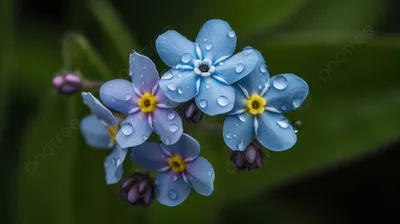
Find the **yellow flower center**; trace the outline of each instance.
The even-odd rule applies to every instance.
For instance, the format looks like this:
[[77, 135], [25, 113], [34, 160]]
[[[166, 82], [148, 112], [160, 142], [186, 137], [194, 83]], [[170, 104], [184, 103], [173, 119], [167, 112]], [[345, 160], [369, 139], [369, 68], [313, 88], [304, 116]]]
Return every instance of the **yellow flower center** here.
[[108, 129], [108, 135], [111, 141], [111, 142], [115, 143], [116, 141], [116, 137], [118, 130], [118, 128], [114, 125], [110, 125]]
[[139, 106], [140, 107], [142, 112], [147, 113], [153, 112], [156, 107], [157, 103], [157, 100], [155, 96], [150, 93], [145, 93], [139, 100], [138, 102]]
[[264, 111], [264, 107], [266, 103], [265, 99], [258, 95], [252, 95], [251, 97], [247, 99], [246, 104], [247, 109], [250, 114], [255, 115], [262, 114]]
[[172, 170], [173, 171], [177, 173], [184, 171], [186, 168], [186, 163], [181, 156], [176, 155], [173, 155], [168, 159], [168, 163]]

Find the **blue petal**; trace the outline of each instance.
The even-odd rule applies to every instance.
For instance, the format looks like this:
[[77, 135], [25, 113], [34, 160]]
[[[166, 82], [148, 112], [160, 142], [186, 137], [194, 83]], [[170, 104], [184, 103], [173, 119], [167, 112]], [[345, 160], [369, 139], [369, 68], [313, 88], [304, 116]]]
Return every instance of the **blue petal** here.
[[157, 108], [153, 113], [152, 115], [153, 127], [156, 133], [160, 136], [163, 143], [167, 145], [173, 144], [177, 142], [181, 136], [183, 132], [182, 122], [181, 118], [177, 112], [175, 110], [171, 109], [167, 109]]
[[184, 158], [195, 158], [199, 155], [200, 151], [200, 144], [193, 138], [189, 135], [184, 133], [181, 137], [175, 144], [171, 145], [164, 145], [163, 147], [170, 153], [179, 155]]
[[122, 148], [117, 145], [116, 145], [115, 149], [111, 152], [111, 154], [106, 157], [104, 165], [105, 169], [106, 179], [106, 183], [109, 184], [113, 184], [117, 183], [121, 179], [123, 172], [123, 162], [125, 159], [128, 149], [126, 148]]
[[265, 111], [262, 115], [258, 116], [258, 123], [259, 125], [257, 133], [257, 140], [264, 146], [269, 149], [273, 151], [282, 151], [290, 148], [296, 143], [297, 139], [296, 133], [293, 128], [288, 121], [282, 114], [278, 113], [271, 112]]
[[179, 64], [184, 64], [182, 58], [186, 56], [191, 59], [188, 62], [186, 59], [188, 65], [193, 63], [191, 62], [197, 58], [195, 51], [195, 47], [194, 43], [189, 40], [185, 37], [175, 31], [168, 31], [158, 37], [156, 41], [156, 45], [157, 51], [164, 63], [171, 67], [173, 67]]
[[202, 51], [203, 57], [214, 61], [222, 57], [232, 55], [236, 47], [236, 43], [237, 39], [235, 33], [227, 22], [221, 20], [213, 19], [215, 20], [210, 20], [204, 24], [197, 36], [196, 41]]
[[117, 134], [116, 139], [118, 143], [121, 147], [125, 148], [132, 147], [139, 145], [146, 141], [152, 132], [152, 129], [148, 122], [147, 115], [139, 111], [135, 113], [128, 116], [121, 124], [121, 128]]
[[304, 80], [297, 76], [293, 74], [284, 74], [280, 75], [277, 75], [271, 78], [270, 83], [270, 87], [266, 94], [265, 93], [265, 98], [267, 102], [267, 107], [272, 107], [280, 111], [284, 112], [288, 112], [296, 109], [301, 106], [301, 105], [306, 98], [308, 94], [309, 89], [307, 84]]
[[174, 173], [171, 171], [169, 172], [162, 172], [158, 173], [155, 183], [157, 187], [156, 198], [161, 204], [169, 206], [175, 206], [181, 204], [189, 195], [191, 188], [183, 179], [181, 176]]
[[231, 150], [238, 151], [244, 151], [254, 138], [255, 136], [254, 117], [245, 112], [241, 114], [237, 115], [231, 115], [226, 118], [224, 122], [223, 129], [223, 137], [226, 144]]
[[214, 189], [213, 182], [214, 184], [215, 175], [214, 170], [211, 164], [207, 160], [202, 157], [197, 157], [196, 159], [191, 162], [190, 161], [187, 165], [187, 173], [188, 173], [187, 177], [193, 189], [198, 193], [205, 196], [210, 196]]
[[84, 117], [81, 122], [80, 127], [82, 134], [87, 144], [95, 148], [104, 149], [108, 149], [112, 147], [112, 143], [110, 140], [108, 133], [108, 126], [100, 121], [97, 117], [96, 115], [90, 115], [85, 117]]
[[269, 80], [270, 75], [264, 59], [260, 52], [256, 50], [253, 50], [257, 53], [258, 57], [258, 61], [251, 73], [239, 81], [239, 83], [242, 87], [248, 91], [249, 95], [258, 94], [260, 94]]
[[196, 87], [196, 83], [198, 76], [191, 70], [180, 70], [172, 69], [165, 73], [162, 77], [159, 83], [160, 87], [163, 91], [166, 96], [171, 100], [177, 102], [185, 102], [195, 97], [198, 92]]
[[161, 104], [168, 106], [170, 108], [174, 108], [180, 105], [179, 104], [178, 102], [175, 102], [168, 98], [162, 89], [158, 86], [156, 92], [155, 91], [155, 96], [157, 100], [158, 105]]
[[126, 80], [119, 79], [115, 79], [107, 82], [102, 85], [100, 89], [100, 97], [103, 103], [109, 107], [120, 112], [127, 114], [131, 110], [137, 106], [138, 96], [135, 94], [132, 83]]
[[233, 87], [235, 91], [235, 100], [234, 107], [231, 111], [231, 113], [234, 113], [240, 110], [246, 109], [245, 103], [246, 105], [247, 98], [243, 91], [236, 85]]
[[133, 148], [131, 154], [131, 158], [134, 163], [143, 168], [150, 171], [156, 171], [168, 166], [168, 155], [165, 154], [164, 151], [160, 145], [160, 144], [152, 142], [146, 142], [142, 144]]
[[230, 86], [221, 82], [220, 82], [213, 78], [203, 78], [201, 82], [199, 93], [195, 98], [196, 103], [200, 110], [207, 114], [211, 116], [227, 113], [227, 112], [231, 111], [234, 105], [235, 94], [234, 89]]
[[249, 73], [253, 71], [258, 61], [258, 57], [257, 52], [251, 49], [248, 49], [236, 54], [221, 63], [216, 66], [215, 74], [221, 77], [230, 84], [236, 82], [244, 77], [246, 77]]
[[114, 116], [111, 111], [107, 109], [104, 105], [89, 92], [83, 92], [82, 95], [84, 103], [91, 109], [92, 113], [93, 113], [101, 120], [105, 121], [107, 124], [112, 125], [117, 125], [118, 123], [117, 119]]
[[142, 55], [135, 52], [131, 54], [129, 59], [130, 65], [130, 74], [132, 77], [132, 81], [136, 88], [138, 88], [141, 93], [151, 92], [153, 88], [157, 83], [159, 79], [159, 75], [155, 65], [154, 64], [152, 60], [147, 57]]

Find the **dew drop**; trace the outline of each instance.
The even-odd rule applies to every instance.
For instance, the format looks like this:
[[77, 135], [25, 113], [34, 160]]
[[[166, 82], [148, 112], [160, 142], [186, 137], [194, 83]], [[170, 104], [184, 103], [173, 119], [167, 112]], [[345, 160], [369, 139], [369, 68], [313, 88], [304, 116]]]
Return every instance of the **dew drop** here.
[[282, 105], [282, 110], [285, 111], [287, 110], [287, 105]]
[[263, 87], [263, 85], [259, 84], [258, 87], [258, 88], [260, 91]]
[[236, 65], [235, 70], [237, 73], [241, 73], [244, 69], [244, 65], [240, 63]]
[[239, 124], [237, 122], [236, 126], [239, 127]]
[[285, 128], [285, 129], [289, 127], [289, 124], [287, 119], [285, 118], [282, 119], [277, 121], [277, 123], [280, 127]]
[[207, 105], [207, 101], [203, 99], [199, 101], [199, 105], [201, 108], [205, 108]]
[[140, 76], [140, 78], [143, 78], [144, 76], [143, 72]]
[[267, 72], [267, 68], [265, 64], [261, 64], [263, 65], [260, 65], [260, 69], [261, 73], [266, 73]]
[[187, 63], [191, 61], [192, 59], [192, 55], [188, 53], [186, 53], [182, 55], [181, 59], [183, 63]]
[[167, 115], [166, 114], [168, 120], [173, 120], [175, 117], [175, 113], [173, 112], [168, 112]]
[[245, 146], [243, 141], [242, 139], [238, 146], [239, 150], [243, 151], [245, 148]]
[[178, 77], [181, 78], [182, 78], [182, 74], [178, 74]]
[[178, 197], [178, 192], [172, 189], [168, 191], [168, 198], [171, 200], [176, 200]]
[[175, 91], [176, 89], [176, 88], [175, 84], [171, 83], [169, 83], [168, 85], [167, 83], [167, 88], [172, 91]]
[[280, 90], [284, 90], [287, 87], [288, 83], [287, 85], [287, 80], [284, 76], [280, 75], [276, 77], [273, 81], [273, 85], [276, 89]]
[[142, 81], [141, 84], [144, 85], [144, 81]]
[[247, 46], [242, 50], [253, 50], [253, 47], [249, 46]]
[[172, 72], [168, 72], [164, 74], [164, 75], [160, 78], [164, 80], [168, 80], [172, 78], [173, 78], [173, 76]]
[[204, 41], [207, 42], [209, 40], [206, 38], [204, 38]]
[[122, 165], [121, 164], [121, 160], [118, 158], [116, 161], [116, 166]]
[[116, 101], [115, 98], [112, 98], [111, 101], [114, 102]]
[[243, 115], [239, 115], [239, 119], [243, 122], [247, 121], [246, 120], [246, 117]]
[[206, 84], [205, 87], [206, 89], [210, 89], [210, 85], [208, 84]]
[[228, 36], [231, 38], [234, 38], [235, 36], [235, 32], [232, 30], [228, 32]]
[[132, 95], [128, 93], [125, 95], [125, 100], [130, 100], [132, 97]]
[[172, 177], [174, 181], [175, 181], [179, 178], [175, 175]]
[[235, 134], [233, 134], [233, 138], [236, 138], [238, 136]]
[[212, 43], [207, 43], [209, 44], [206, 44], [205, 48], [207, 49], [205, 50], [209, 50], [208, 51], [212, 49], [213, 45]]
[[144, 135], [143, 134], [142, 138], [145, 142], [148, 138], [148, 136]]
[[121, 128], [123, 134], [127, 135], [131, 135], [133, 132], [133, 126], [129, 123], [124, 123]]
[[302, 103], [302, 101], [298, 98], [297, 98], [293, 100], [293, 106], [296, 108], [300, 107]]
[[208, 173], [209, 176], [211, 176], [213, 172], [212, 170], [209, 170]]
[[218, 63], [222, 66], [224, 65], [224, 62], [222, 62]]
[[184, 93], [183, 92], [182, 88], [178, 87], [178, 93], [180, 94]]
[[110, 89], [112, 86], [113, 88], [113, 84], [109, 84]]
[[225, 134], [225, 138], [228, 139], [232, 139], [232, 133], [228, 132]]
[[167, 145], [170, 145], [170, 138], [168, 137], [164, 137], [163, 139], [163, 143]]
[[218, 97], [217, 101], [219, 105], [224, 107], [228, 105], [228, 98], [225, 96], [222, 95]]
[[144, 71], [146, 68], [145, 64], [142, 68], [143, 68]]
[[180, 128], [175, 124], [171, 124], [169, 127], [169, 132], [170, 130], [173, 134], [174, 133]]
[[296, 133], [298, 133], [302, 128], [303, 123], [299, 120], [296, 120], [292, 122], [292, 125]]

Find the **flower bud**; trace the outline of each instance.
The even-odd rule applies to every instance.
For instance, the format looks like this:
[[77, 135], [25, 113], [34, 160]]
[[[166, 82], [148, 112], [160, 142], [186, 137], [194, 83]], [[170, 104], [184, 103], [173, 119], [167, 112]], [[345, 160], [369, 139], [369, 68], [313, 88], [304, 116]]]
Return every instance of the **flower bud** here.
[[82, 79], [79, 75], [72, 73], [62, 75], [58, 75], [53, 78], [52, 82], [54, 86], [60, 94], [70, 95], [72, 94], [80, 91], [82, 87]]
[[196, 125], [203, 117], [203, 113], [197, 106], [195, 101], [193, 100], [191, 100], [181, 106], [178, 110], [178, 112], [182, 118], [183, 119], [189, 122], [195, 123]]
[[237, 169], [242, 170], [247, 168], [250, 171], [261, 167], [264, 161], [264, 153], [262, 150], [262, 146], [255, 142], [253, 142], [244, 150], [246, 151], [233, 151], [231, 157], [232, 162], [234, 163]]
[[146, 206], [150, 205], [154, 198], [155, 192], [155, 187], [154, 180], [148, 174], [137, 172], [123, 180], [120, 191], [121, 193], [121, 197], [128, 201], [132, 205], [141, 205]]

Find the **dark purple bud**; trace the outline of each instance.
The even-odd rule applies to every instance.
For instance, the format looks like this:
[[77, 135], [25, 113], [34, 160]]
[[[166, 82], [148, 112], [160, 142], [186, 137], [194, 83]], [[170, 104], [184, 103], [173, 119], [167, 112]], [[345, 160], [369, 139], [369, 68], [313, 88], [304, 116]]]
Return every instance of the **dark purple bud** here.
[[256, 159], [258, 155], [257, 154], [257, 149], [253, 146], [250, 144], [246, 150], [245, 153], [247, 162], [250, 164], [254, 164]]
[[235, 165], [237, 169], [245, 169], [246, 167], [246, 161], [244, 152], [238, 151], [234, 151], [232, 154], [231, 159], [232, 161]]
[[70, 95], [72, 94], [80, 91], [82, 87], [82, 79], [79, 75], [72, 73], [62, 75], [58, 75], [53, 78], [52, 82], [54, 86], [60, 94]]
[[128, 201], [132, 205], [141, 205], [146, 206], [150, 205], [154, 198], [155, 192], [155, 184], [153, 178], [151, 178], [149, 174], [145, 173], [136, 172], [122, 181], [121, 188], [121, 197]]
[[256, 142], [253, 141], [245, 150], [246, 151], [233, 151], [231, 157], [231, 158], [237, 169], [241, 170], [246, 168], [250, 171], [251, 171], [262, 166], [264, 159], [264, 153], [262, 149], [262, 146]]
[[203, 112], [198, 108], [196, 102], [195, 103], [194, 99], [183, 104], [178, 108], [178, 112], [182, 118], [188, 122], [197, 123], [201, 120], [203, 116]]

